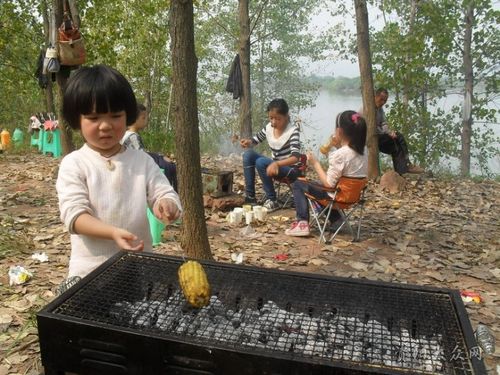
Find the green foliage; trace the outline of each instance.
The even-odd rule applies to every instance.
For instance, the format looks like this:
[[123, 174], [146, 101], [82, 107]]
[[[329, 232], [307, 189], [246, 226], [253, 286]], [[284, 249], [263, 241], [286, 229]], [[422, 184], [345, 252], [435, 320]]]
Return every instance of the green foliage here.
[[160, 153], [166, 155], [173, 153], [175, 153], [175, 149], [174, 134], [173, 132], [168, 133], [163, 130], [159, 130], [151, 128], [140, 133], [146, 148], [149, 151]]
[[43, 30], [38, 18], [38, 0], [1, 0], [0, 5], [0, 94], [2, 98], [0, 102], [0, 127], [6, 127], [11, 132], [17, 127], [27, 129], [29, 118], [33, 113], [44, 109], [43, 100], [40, 89], [34, 76], [38, 55], [43, 44]]
[[[325, 5], [334, 2], [323, 0], [286, 0], [266, 1], [250, 2], [250, 15], [252, 28], [251, 43], [252, 113], [254, 131], [260, 128], [266, 120], [265, 107], [270, 100], [277, 97], [285, 98], [293, 110], [297, 111], [311, 104], [319, 86], [306, 79], [302, 62], [317, 59], [328, 49], [327, 39], [311, 33], [307, 30], [313, 16], [324, 9]], [[232, 61], [237, 52], [239, 27], [238, 22], [238, 2], [221, 0], [213, 2], [202, 2], [198, 9], [196, 26], [197, 52], [200, 59], [199, 71], [200, 119], [205, 129], [214, 126], [222, 126], [229, 132], [238, 132], [237, 115], [237, 108], [230, 94], [223, 92]]]
[[[446, 113], [439, 107], [440, 99], [449, 95], [448, 89], [452, 87], [462, 92], [464, 79], [462, 66], [463, 31], [464, 27], [463, 14], [467, 1], [458, 2], [450, 0], [422, 2], [386, 0], [373, 2], [383, 13], [385, 22], [384, 27], [379, 31], [372, 33], [372, 50], [376, 85], [388, 88], [394, 100], [388, 116], [392, 127], [407, 135], [412, 153], [421, 165], [437, 167], [442, 157], [458, 157], [461, 145], [461, 107], [456, 106]], [[473, 105], [473, 116], [475, 123], [473, 130], [473, 144], [478, 152], [478, 160], [487, 173], [487, 160], [495, 155], [495, 143], [498, 143], [491, 131], [485, 131], [481, 125], [484, 121], [497, 122], [497, 109], [486, 109], [494, 94], [498, 95], [498, 61], [500, 57], [499, 38], [494, 26], [499, 20], [499, 12], [493, 10], [490, 0], [475, 1], [476, 11], [476, 23], [474, 27], [474, 38], [473, 53], [476, 88], [480, 83], [485, 92], [475, 92], [475, 99]], [[412, 12], [412, 4], [417, 4]]]

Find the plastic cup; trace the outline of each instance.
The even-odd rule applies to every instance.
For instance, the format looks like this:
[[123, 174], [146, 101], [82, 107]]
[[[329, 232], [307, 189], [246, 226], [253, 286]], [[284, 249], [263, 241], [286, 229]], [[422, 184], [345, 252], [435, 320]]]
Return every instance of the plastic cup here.
[[254, 212], [250, 211], [247, 211], [245, 214], [245, 221], [247, 225], [251, 224], [254, 218]]
[[243, 211], [242, 209], [237, 211], [235, 208], [231, 213], [234, 217], [234, 222], [238, 224], [241, 223], [241, 222], [243, 218]]
[[265, 221], [267, 216], [268, 210], [266, 207], [262, 207], [262, 208], [259, 212], [257, 219], [261, 221]]

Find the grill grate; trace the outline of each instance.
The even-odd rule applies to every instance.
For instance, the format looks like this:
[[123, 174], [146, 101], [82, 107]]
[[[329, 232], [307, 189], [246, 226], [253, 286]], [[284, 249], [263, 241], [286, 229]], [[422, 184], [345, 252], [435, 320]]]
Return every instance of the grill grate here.
[[[210, 305], [200, 310], [188, 308], [179, 290], [176, 271], [183, 261], [177, 258], [149, 254], [121, 253], [94, 272], [49, 305], [38, 315], [62, 320], [78, 322], [102, 329], [123, 329], [140, 335], [187, 343], [201, 347], [221, 349], [310, 363], [327, 367], [336, 362], [346, 368], [371, 369], [376, 372], [435, 374], [477, 374], [470, 358], [470, 336], [467, 345], [462, 328], [464, 322], [456, 308], [457, 298], [448, 290], [282, 272], [208, 262], [204, 264], [213, 293]], [[42, 357], [44, 352], [41, 333]]]

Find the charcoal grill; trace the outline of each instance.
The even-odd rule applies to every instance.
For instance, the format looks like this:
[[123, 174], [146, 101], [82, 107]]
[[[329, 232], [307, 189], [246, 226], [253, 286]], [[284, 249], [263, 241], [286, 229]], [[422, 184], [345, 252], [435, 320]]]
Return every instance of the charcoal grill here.
[[323, 276], [209, 262], [203, 262], [212, 288], [212, 303], [200, 311], [187, 306], [178, 289], [177, 270], [183, 260], [175, 257], [143, 253], [123, 252], [113, 257], [41, 310], [37, 316], [42, 361], [46, 374], [61, 374], [68, 372], [83, 374], [266, 374], [274, 375], [313, 374], [486, 374], [485, 367], [477, 352], [472, 330], [458, 292], [446, 289]]
[[202, 178], [203, 192], [215, 198], [226, 196], [232, 194], [233, 186], [233, 172], [229, 171], [222, 171], [215, 169], [202, 168]]

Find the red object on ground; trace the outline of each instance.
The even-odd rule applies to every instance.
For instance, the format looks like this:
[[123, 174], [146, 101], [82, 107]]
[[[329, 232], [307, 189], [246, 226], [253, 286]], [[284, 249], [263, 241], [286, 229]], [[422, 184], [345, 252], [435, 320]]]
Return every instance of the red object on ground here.
[[461, 292], [460, 290], [461, 297], [467, 301], [468, 300], [476, 302], [474, 303], [479, 303], [483, 302], [483, 300], [480, 294], [476, 292], [472, 291], [462, 290]]
[[288, 259], [289, 257], [289, 255], [285, 253], [281, 254], [276, 254], [274, 257], [275, 260], [280, 261], [284, 261]]

